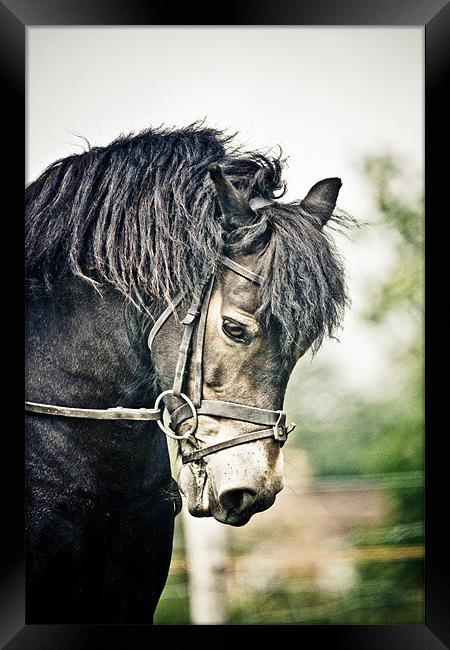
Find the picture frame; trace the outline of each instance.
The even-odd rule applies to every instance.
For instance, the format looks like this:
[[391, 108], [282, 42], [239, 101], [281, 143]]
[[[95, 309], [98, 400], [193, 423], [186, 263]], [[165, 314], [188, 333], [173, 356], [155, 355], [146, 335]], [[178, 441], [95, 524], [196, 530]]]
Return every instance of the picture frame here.
[[[446, 114], [444, 96], [449, 58], [450, 8], [444, 0], [397, 1], [379, 0], [369, 3], [323, 0], [297, 2], [290, 0], [281, 6], [274, 2], [230, 4], [219, 23], [209, 7], [185, 5], [177, 9], [177, 25], [231, 25], [423, 26], [425, 30], [425, 80], [426, 280], [426, 416], [425, 491], [426, 502], [425, 621], [424, 625], [338, 626], [295, 626], [296, 642], [305, 645], [322, 643], [333, 647], [371, 649], [381, 648], [438, 650], [449, 646], [450, 596], [446, 579], [448, 572], [448, 550], [444, 550], [446, 514], [439, 502], [445, 493], [446, 460], [444, 419], [445, 395], [442, 382], [431, 382], [432, 377], [440, 375], [438, 366], [444, 362], [438, 341], [445, 342], [441, 315], [437, 313], [438, 278], [446, 277], [437, 268], [439, 260], [446, 259], [443, 237], [435, 232], [439, 218], [445, 219], [445, 139]], [[174, 18], [173, 9], [162, 3], [112, 0], [78, 0], [4, 0], [0, 6], [2, 36], [0, 60], [5, 113], [3, 134], [7, 156], [6, 181], [10, 202], [4, 218], [5, 242], [14, 242], [15, 258], [22, 249], [23, 195], [25, 91], [25, 34], [28, 27], [40, 25], [166, 25]], [[13, 382], [9, 378], [5, 414], [11, 423], [4, 427], [8, 473], [4, 494], [3, 537], [6, 543], [3, 559], [1, 590], [2, 642], [8, 650], [28, 648], [72, 648], [97, 647], [104, 643], [109, 647], [137, 647], [148, 644], [150, 638], [167, 643], [168, 631], [164, 626], [96, 625], [25, 625], [24, 490], [24, 443], [18, 416], [21, 411], [21, 377], [18, 371]], [[12, 282], [8, 279], [4, 301], [19, 323], [6, 334], [17, 334], [17, 350], [21, 350], [21, 327], [24, 317], [22, 299], [23, 283], [22, 266], [16, 263]], [[184, 641], [199, 638], [213, 642], [217, 635], [213, 627], [191, 626], [181, 629], [170, 627], [170, 636], [182, 634]], [[223, 643], [236, 637], [235, 630], [224, 627], [221, 632]], [[14, 366], [20, 367], [16, 356]]]

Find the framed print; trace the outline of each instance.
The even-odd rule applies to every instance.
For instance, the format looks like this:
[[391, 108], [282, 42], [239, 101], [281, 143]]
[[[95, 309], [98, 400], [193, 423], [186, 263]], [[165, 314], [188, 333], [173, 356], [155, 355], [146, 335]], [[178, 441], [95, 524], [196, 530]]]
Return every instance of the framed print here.
[[[233, 6], [218, 22], [199, 7], [183, 7], [171, 25], [166, 7], [136, 3], [57, 3], [4, 0], [1, 7], [8, 210], [5, 215], [7, 249], [25, 251], [25, 264], [6, 265], [6, 314], [25, 324], [25, 437], [17, 423], [22, 394], [20, 373], [8, 373], [4, 409], [7, 419], [6, 547], [2, 577], [2, 641], [7, 649], [142, 645], [169, 632], [214, 640], [216, 627], [271, 634], [293, 624], [302, 641], [360, 648], [447, 648], [450, 598], [445, 580], [444, 485], [443, 385], [439, 380], [441, 306], [445, 238], [435, 232], [444, 214], [445, 104], [449, 11], [445, 1], [405, 3], [378, 2], [369, 6], [328, 2]], [[26, 204], [24, 225], [22, 163], [25, 150]]]

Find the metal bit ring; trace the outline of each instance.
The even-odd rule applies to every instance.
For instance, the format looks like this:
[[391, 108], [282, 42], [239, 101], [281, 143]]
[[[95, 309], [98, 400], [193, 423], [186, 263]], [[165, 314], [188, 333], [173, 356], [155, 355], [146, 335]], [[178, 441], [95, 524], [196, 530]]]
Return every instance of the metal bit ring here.
[[[168, 436], [176, 440], [186, 439], [194, 434], [198, 426], [198, 414], [195, 406], [189, 397], [183, 393], [179, 395], [183, 398], [190, 408], [192, 412], [193, 423], [190, 429], [185, 433], [181, 435], [177, 435], [172, 429], [164, 424], [163, 415], [160, 420], [156, 421], [161, 430]], [[167, 395], [173, 395], [173, 390], [167, 390], [160, 393], [155, 402], [154, 408], [158, 409], [162, 399]]]

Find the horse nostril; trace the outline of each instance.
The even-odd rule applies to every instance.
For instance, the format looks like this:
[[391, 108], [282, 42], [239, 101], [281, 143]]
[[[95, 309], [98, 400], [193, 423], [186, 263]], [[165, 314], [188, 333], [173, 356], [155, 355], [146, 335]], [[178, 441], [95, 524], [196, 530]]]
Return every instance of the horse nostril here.
[[223, 492], [220, 496], [219, 499], [221, 505], [225, 511], [239, 513], [246, 511], [256, 501], [256, 493], [248, 489], [232, 489]]

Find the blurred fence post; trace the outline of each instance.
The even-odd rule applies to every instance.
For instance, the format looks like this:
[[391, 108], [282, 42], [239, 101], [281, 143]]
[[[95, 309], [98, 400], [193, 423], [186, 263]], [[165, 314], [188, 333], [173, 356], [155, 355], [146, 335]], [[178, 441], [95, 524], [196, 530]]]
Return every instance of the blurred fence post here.
[[227, 556], [227, 527], [212, 518], [194, 518], [189, 513], [185, 502], [182, 510], [188, 577], [189, 603], [191, 620], [192, 624], [222, 624], [227, 622], [228, 612], [228, 607], [226, 583]]

